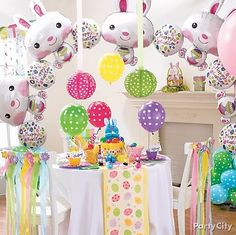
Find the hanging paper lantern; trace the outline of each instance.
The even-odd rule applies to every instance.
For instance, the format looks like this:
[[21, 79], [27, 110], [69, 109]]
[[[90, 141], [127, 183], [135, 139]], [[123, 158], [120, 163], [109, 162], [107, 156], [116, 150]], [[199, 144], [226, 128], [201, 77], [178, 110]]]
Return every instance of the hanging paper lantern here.
[[105, 122], [104, 121], [106, 118], [109, 119], [111, 118], [111, 110], [109, 106], [104, 102], [98, 101], [97, 101], [90, 104], [87, 110], [89, 118], [89, 122], [94, 126], [98, 128], [101, 128], [105, 126]]
[[96, 89], [96, 84], [95, 80], [91, 74], [84, 72], [77, 72], [69, 78], [67, 85], [67, 90], [70, 95], [71, 96], [76, 99], [86, 99], [92, 96], [94, 93]]
[[147, 70], [141, 69], [136, 69], [135, 71], [129, 74], [128, 75], [125, 80], [125, 87], [127, 91], [130, 95], [138, 98], [145, 97], [149, 96], [150, 95], [156, 90], [157, 82], [156, 78], [154, 74]]
[[41, 127], [37, 122], [33, 121], [30, 120], [22, 124], [20, 127], [18, 135], [20, 143], [26, 147], [31, 148], [37, 148], [41, 146], [45, 143], [46, 139], [46, 133], [45, 128]]
[[162, 26], [162, 28], [156, 31], [155, 35], [154, 36], [154, 44], [156, 48], [159, 52], [165, 56], [169, 56], [174, 54], [178, 52], [181, 48], [183, 44], [184, 40], [184, 38], [181, 30], [178, 26], [169, 24]]
[[186, 51], [185, 58], [191, 66], [192, 65], [198, 67], [202, 66], [204, 64], [207, 57], [207, 53], [205, 51], [201, 51], [201, 50], [194, 46], [192, 47], [191, 47]]
[[29, 97], [29, 106], [28, 111], [33, 114], [38, 115], [38, 114], [42, 114], [46, 108], [46, 103], [45, 99], [41, 98], [43, 97], [33, 95]]
[[67, 43], [63, 43], [59, 49], [54, 53], [56, 61], [59, 63], [63, 64], [64, 63], [70, 61], [74, 54], [74, 50], [71, 45], [70, 45]]
[[230, 123], [223, 128], [220, 133], [220, 139], [219, 137], [220, 142], [223, 146], [224, 149], [234, 154], [236, 154], [236, 123]]
[[52, 86], [55, 82], [55, 78], [54, 69], [52, 65], [48, 62], [46, 60], [42, 60], [42, 61], [33, 62], [29, 67], [27, 71], [27, 78], [29, 82], [30, 85], [36, 89], [40, 90], [44, 90], [47, 89]]
[[209, 81], [209, 85], [217, 89], [222, 90], [230, 88], [235, 82], [236, 81], [236, 77], [230, 75], [228, 71], [225, 68], [219, 59], [217, 59], [210, 65], [207, 73], [207, 77]]
[[62, 111], [60, 117], [60, 122], [61, 126], [64, 131], [64, 132], [73, 137], [74, 136], [81, 134], [84, 131], [88, 124], [88, 115], [85, 108], [83, 106], [79, 105], [69, 105], [71, 106], [66, 106]]
[[112, 53], [108, 53], [110, 54], [106, 54], [100, 59], [99, 64], [99, 73], [100, 75], [104, 80], [109, 82], [110, 84], [115, 81], [121, 78], [122, 75], [124, 70], [124, 62], [120, 55], [118, 54]]
[[[87, 48], [90, 49], [98, 44], [101, 38], [101, 31], [99, 26], [94, 20], [84, 18], [86, 19], [82, 19], [82, 34], [83, 48]], [[75, 43], [76, 52], [78, 49], [78, 29], [77, 24], [75, 24], [72, 31], [72, 35]]]
[[142, 127], [149, 132], [155, 132], [159, 130], [164, 124], [165, 120], [165, 111], [161, 104], [157, 102], [151, 101], [152, 102], [145, 103], [140, 109], [138, 113], [138, 119]]

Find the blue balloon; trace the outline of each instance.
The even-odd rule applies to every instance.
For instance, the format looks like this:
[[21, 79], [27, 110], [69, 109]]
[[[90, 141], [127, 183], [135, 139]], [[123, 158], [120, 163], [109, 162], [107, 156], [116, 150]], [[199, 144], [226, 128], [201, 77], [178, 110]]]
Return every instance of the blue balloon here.
[[236, 156], [234, 156], [233, 163], [233, 167], [236, 171]]
[[226, 170], [226, 171], [222, 173], [221, 178], [221, 184], [222, 184], [224, 188], [230, 189], [232, 188], [236, 188], [236, 170], [232, 169], [228, 170]]
[[211, 186], [211, 202], [214, 204], [221, 204], [227, 201], [228, 195], [228, 190], [223, 187], [222, 185], [218, 184]]

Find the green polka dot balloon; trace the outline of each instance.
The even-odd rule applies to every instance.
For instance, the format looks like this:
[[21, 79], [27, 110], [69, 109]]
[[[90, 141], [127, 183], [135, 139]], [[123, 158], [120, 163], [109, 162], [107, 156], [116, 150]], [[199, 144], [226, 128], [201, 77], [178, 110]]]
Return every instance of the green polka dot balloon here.
[[211, 170], [211, 185], [220, 184], [221, 182], [221, 173], [216, 170], [213, 168]]
[[65, 133], [73, 137], [74, 136], [81, 134], [84, 131], [88, 124], [88, 115], [86, 110], [83, 106], [79, 105], [69, 105], [71, 106], [67, 106], [62, 110], [60, 118], [60, 123], [62, 128]]
[[236, 206], [236, 188], [232, 189], [230, 189], [229, 192], [229, 199], [231, 203], [235, 206]]
[[233, 162], [232, 155], [230, 152], [224, 150], [219, 152], [215, 154], [214, 155], [214, 159], [213, 157], [214, 162], [214, 166], [215, 172], [218, 172], [216, 173], [220, 174], [226, 170], [231, 169], [232, 167]]
[[143, 69], [136, 69], [135, 71], [127, 75], [127, 76], [125, 80], [125, 87], [129, 95], [139, 98], [146, 97], [152, 94], [156, 90], [157, 82], [155, 75], [151, 72], [147, 70]]

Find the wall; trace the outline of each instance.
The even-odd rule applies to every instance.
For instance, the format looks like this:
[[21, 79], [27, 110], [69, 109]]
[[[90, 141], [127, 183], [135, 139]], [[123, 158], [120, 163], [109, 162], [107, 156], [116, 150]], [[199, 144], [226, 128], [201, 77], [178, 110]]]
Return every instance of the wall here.
[[[93, 50], [84, 50], [84, 70], [91, 73], [95, 78], [97, 82], [97, 90], [94, 96], [87, 101], [81, 102], [77, 102], [86, 106], [94, 100], [102, 100], [108, 103], [112, 109], [113, 114], [118, 120], [121, 134], [125, 137], [128, 142], [142, 141], [147, 134], [140, 127], [136, 118], [137, 110], [133, 110], [125, 97], [119, 92], [124, 91], [124, 76], [135, 68], [128, 66], [122, 79], [111, 86], [104, 81], [99, 77], [97, 69], [98, 65], [98, 61], [105, 53], [113, 51], [114, 46], [102, 40]], [[63, 151], [61, 134], [59, 124], [59, 119], [60, 111], [64, 105], [75, 102], [67, 93], [65, 88], [67, 78], [76, 71], [76, 56], [71, 63], [65, 65], [63, 69], [57, 71], [57, 79], [56, 83], [48, 92], [47, 109], [45, 113], [45, 118], [43, 123], [47, 130], [48, 136], [46, 147], [51, 150], [59, 151]], [[208, 1], [201, 0], [180, 0], [176, 1], [170, 0], [153, 0], [151, 9], [147, 16], [152, 20], [156, 30], [166, 23], [174, 23], [181, 26], [184, 21], [190, 14], [204, 8]], [[149, 48], [145, 49], [145, 67], [154, 73], [158, 80], [158, 88], [161, 88], [166, 82], [166, 73], [169, 63], [179, 61], [182, 68], [186, 84], [192, 89], [192, 76], [201, 74], [196, 68], [188, 66], [186, 62], [176, 56], [166, 58], [160, 55], [152, 44]], [[106, 0], [99, 1], [92, 0], [83, 0], [83, 17], [92, 18], [101, 25], [107, 15], [115, 10], [112, 0]], [[6, 24], [11, 23], [11, 16], [16, 13], [32, 18], [34, 18], [28, 7], [29, 0], [10, 0], [4, 1], [0, 10], [1, 20], [1, 24]], [[59, 11], [70, 18], [74, 23], [76, 18], [76, 0], [46, 0], [42, 0], [48, 11]]]

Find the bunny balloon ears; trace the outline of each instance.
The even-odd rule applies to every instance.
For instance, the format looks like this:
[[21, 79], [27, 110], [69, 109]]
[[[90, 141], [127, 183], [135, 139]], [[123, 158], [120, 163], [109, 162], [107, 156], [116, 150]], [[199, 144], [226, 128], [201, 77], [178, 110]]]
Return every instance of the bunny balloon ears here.
[[[202, 11], [198, 13], [191, 15], [184, 23], [181, 30], [178, 26], [169, 24], [164, 26], [159, 30], [155, 34], [155, 38], [154, 43], [159, 52], [166, 56], [172, 55], [179, 52], [179, 56], [186, 59], [189, 64], [197, 67], [201, 70], [207, 69], [207, 65], [205, 61], [207, 57], [207, 52], [216, 56], [218, 55], [217, 44], [217, 40], [220, 29], [224, 21], [217, 15], [223, 4], [225, 0], [213, 0], [210, 6], [206, 11]], [[193, 45], [189, 49], [181, 48], [183, 44], [184, 38], [188, 39]]]
[[56, 59], [56, 63], [59, 68], [63, 63], [68, 61], [73, 57], [74, 51], [72, 47], [68, 44], [64, 42], [72, 30], [72, 25], [70, 20], [58, 12], [47, 12], [41, 2], [37, 0], [31, 0], [30, 8], [37, 17], [36, 21], [32, 23], [20, 16], [16, 15], [14, 19], [16, 23], [19, 27], [27, 32], [25, 39], [25, 43], [26, 47], [33, 57], [40, 60], [49, 55], [53, 52]]
[[[102, 36], [104, 40], [110, 43], [117, 45], [116, 51], [120, 54], [126, 64], [136, 65], [138, 59], [134, 56], [134, 52], [133, 48], [136, 48], [138, 44], [137, 23], [136, 6], [136, 1], [124, 0], [115, 0], [115, 5], [118, 12], [116, 12], [107, 17], [103, 24], [102, 29]], [[151, 0], [144, 0], [143, 6], [144, 18], [144, 36], [143, 34], [144, 47], [148, 46], [152, 43], [153, 39], [154, 29], [152, 24], [150, 20], [146, 16], [151, 6]]]

